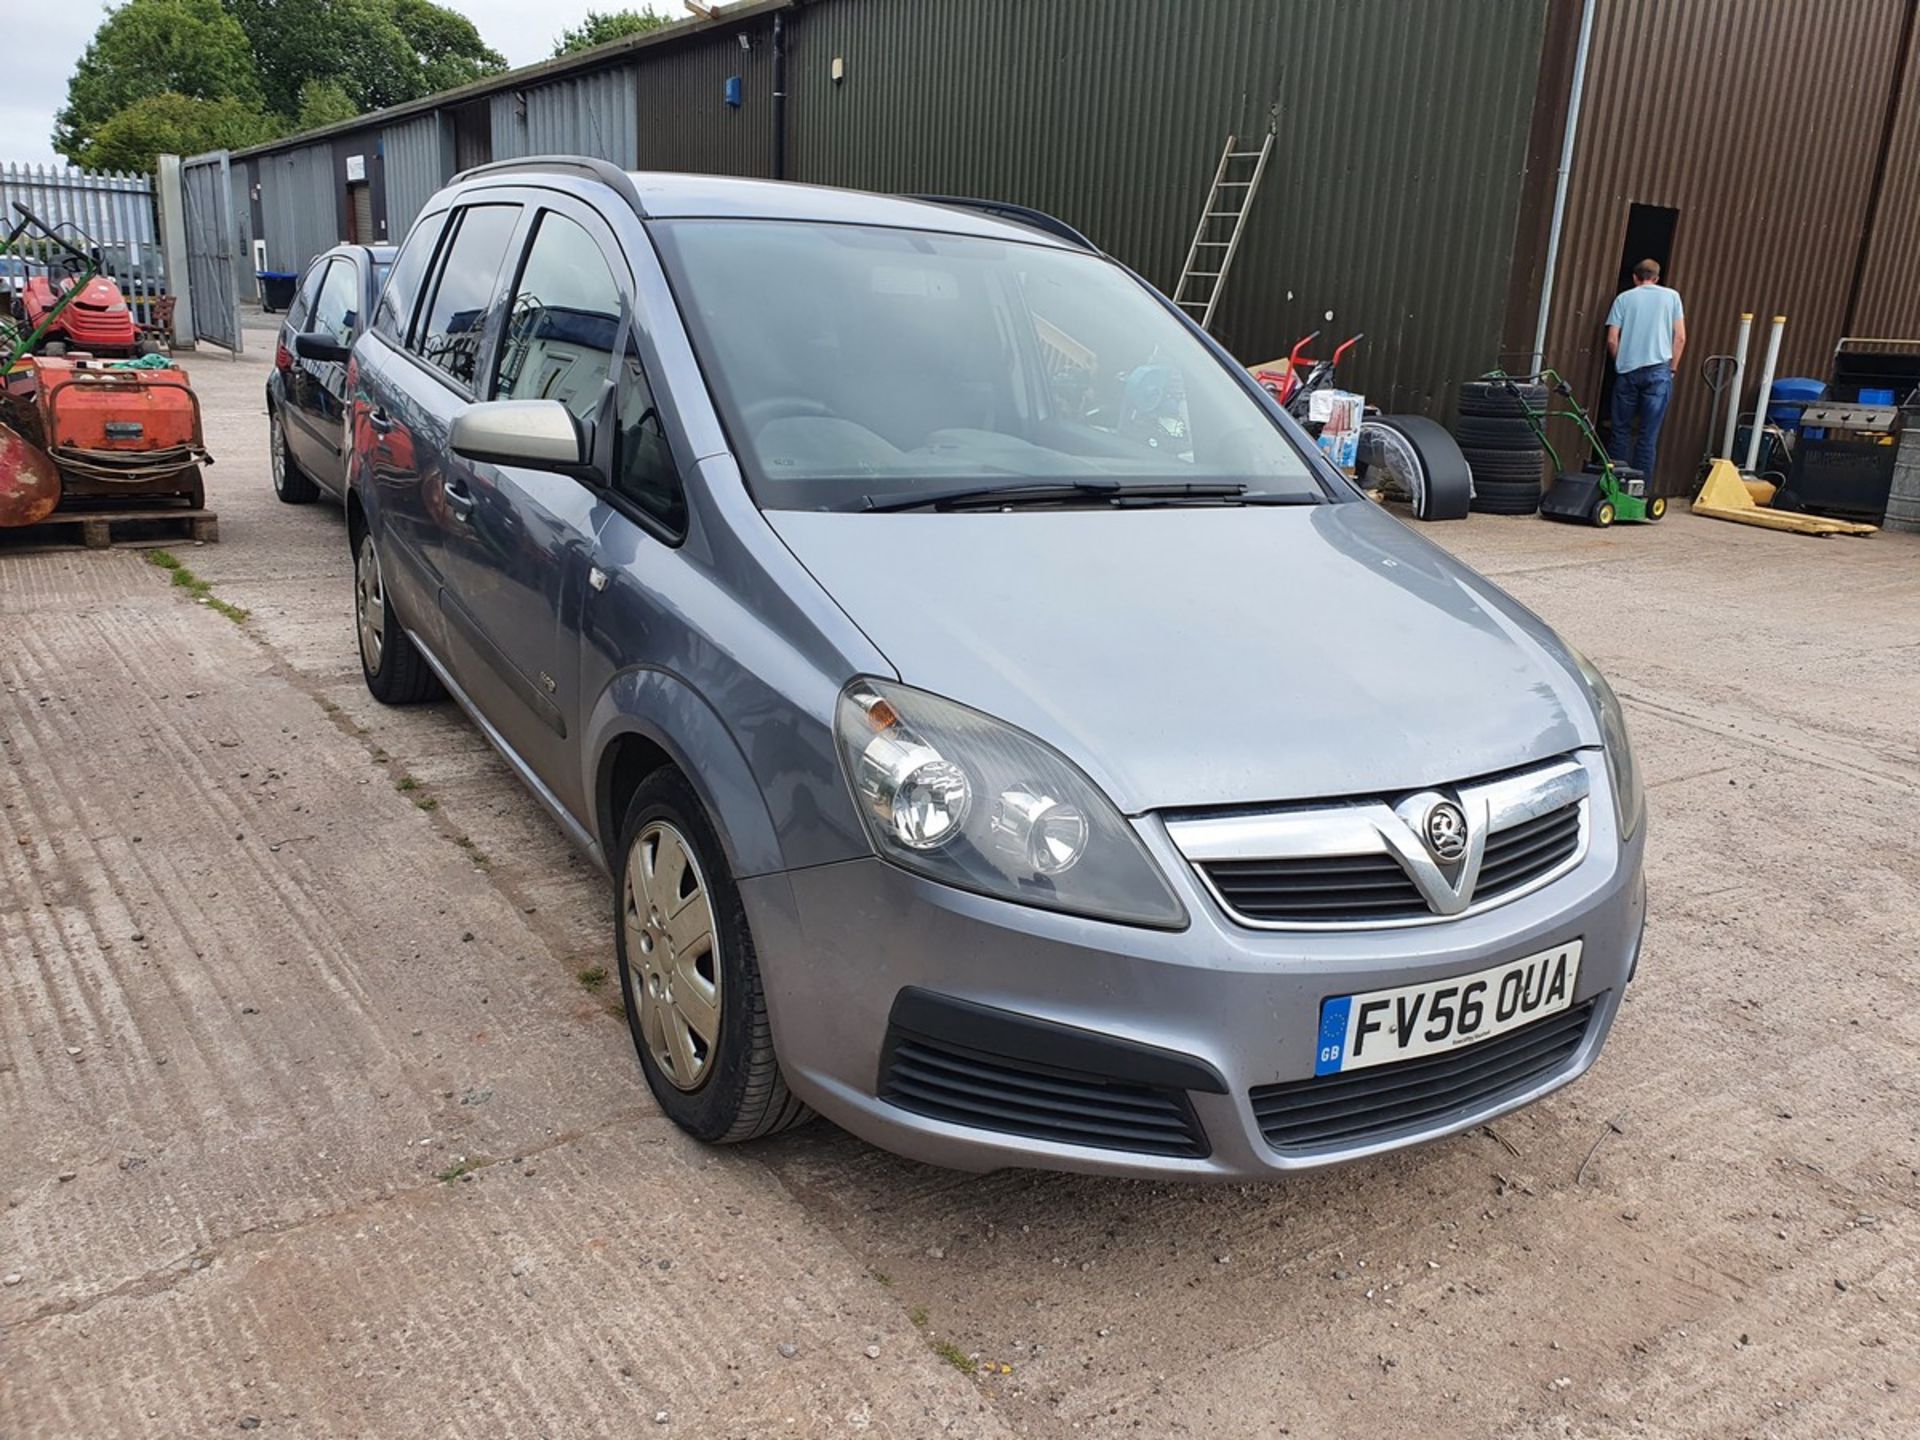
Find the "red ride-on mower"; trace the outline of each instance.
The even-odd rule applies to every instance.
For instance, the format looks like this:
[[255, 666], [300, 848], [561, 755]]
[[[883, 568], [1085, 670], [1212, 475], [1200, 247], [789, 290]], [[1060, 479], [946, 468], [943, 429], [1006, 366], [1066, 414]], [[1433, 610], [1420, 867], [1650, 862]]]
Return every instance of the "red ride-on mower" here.
[[44, 353], [58, 355], [69, 349], [101, 355], [130, 356], [148, 349], [117, 280], [100, 273], [87, 236], [79, 235], [84, 247], [61, 232], [69, 227], [48, 225], [17, 205], [24, 217], [11, 236], [14, 253], [25, 254], [17, 242], [29, 223], [40, 232], [40, 256], [31, 259], [42, 271], [28, 276], [18, 299], [26, 329], [40, 335], [35, 347]]

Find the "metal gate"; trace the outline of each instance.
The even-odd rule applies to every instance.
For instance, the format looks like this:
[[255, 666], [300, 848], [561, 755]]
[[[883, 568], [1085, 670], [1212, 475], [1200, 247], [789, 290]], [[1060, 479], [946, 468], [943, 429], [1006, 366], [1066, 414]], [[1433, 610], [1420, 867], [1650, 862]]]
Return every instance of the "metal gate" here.
[[[0, 164], [0, 229], [10, 228], [19, 218], [15, 203], [25, 204], [35, 215], [71, 239], [80, 240], [93, 252], [104, 272], [114, 277], [142, 325], [155, 323], [155, 300], [168, 291], [155, 223], [153, 187], [149, 177], [35, 165]], [[11, 285], [14, 277], [8, 276], [0, 284]]]
[[231, 175], [228, 151], [215, 151], [184, 159], [181, 169], [189, 289], [195, 338], [221, 345], [237, 355], [243, 349], [234, 263], [236, 249]]

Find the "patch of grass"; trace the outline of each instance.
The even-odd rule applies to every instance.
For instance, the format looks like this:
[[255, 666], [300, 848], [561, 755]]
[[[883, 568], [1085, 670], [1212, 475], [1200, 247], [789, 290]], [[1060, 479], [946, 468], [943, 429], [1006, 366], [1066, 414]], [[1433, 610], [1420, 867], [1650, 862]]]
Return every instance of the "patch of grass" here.
[[597, 992], [607, 983], [608, 973], [605, 968], [596, 966], [580, 971], [577, 978], [581, 986], [591, 993]]
[[437, 1174], [435, 1178], [442, 1183], [451, 1183], [478, 1169], [478, 1162], [467, 1157], [460, 1157], [451, 1165]]
[[604, 1008], [608, 1015], [623, 1022], [627, 1019], [624, 999], [615, 998], [605, 1003]]
[[969, 1376], [978, 1372], [978, 1363], [968, 1354], [950, 1341], [936, 1341], [930, 1343], [934, 1353], [954, 1368]]
[[237, 624], [244, 623], [249, 617], [250, 612], [218, 597], [212, 593], [211, 583], [196, 575], [176, 556], [164, 549], [155, 549], [145, 552], [148, 563], [170, 572], [171, 584], [186, 591], [197, 601], [203, 603]]
[[471, 862], [477, 866], [484, 867], [490, 864], [490, 857], [478, 848], [471, 836], [462, 835], [454, 842], [466, 851]]
[[403, 792], [410, 792], [420, 788], [420, 783], [417, 778], [410, 774], [402, 776], [396, 784], [396, 788]]
[[876, 1282], [884, 1287], [890, 1287], [893, 1283], [892, 1277], [888, 1273], [875, 1270], [871, 1273]]
[[432, 811], [437, 808], [438, 800], [432, 797], [421, 797], [414, 800], [416, 807], [424, 811]]
[[909, 1311], [909, 1319], [916, 1328], [925, 1329], [929, 1321], [928, 1311], [924, 1307], [916, 1306]]

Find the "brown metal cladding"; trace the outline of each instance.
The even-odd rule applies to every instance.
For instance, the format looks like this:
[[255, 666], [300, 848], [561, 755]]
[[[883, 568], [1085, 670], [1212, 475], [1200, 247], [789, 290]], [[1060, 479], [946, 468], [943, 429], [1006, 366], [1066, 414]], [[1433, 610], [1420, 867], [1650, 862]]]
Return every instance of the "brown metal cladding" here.
[[1920, 25], [1910, 19], [1906, 63], [1889, 138], [1887, 167], [1861, 279], [1860, 295], [1849, 329], [1857, 335], [1920, 337]]
[[[834, 0], [805, 7], [791, 24], [789, 178], [881, 190], [966, 194], [1032, 205], [1062, 217], [1165, 290], [1174, 286], [1226, 135], [1253, 147], [1275, 119], [1280, 134], [1213, 326], [1225, 345], [1249, 362], [1282, 355], [1303, 331], [1367, 335], [1340, 377], [1388, 409], [1445, 411], [1452, 383], [1485, 370], [1497, 351], [1525, 169], [1547, 0], [1203, 0]], [[834, 58], [845, 60], [845, 82], [830, 80]]]
[[[1747, 374], [1756, 381], [1769, 316], [1787, 315], [1778, 374], [1824, 376], [1840, 334], [1908, 0], [1602, 0], [1597, 11], [1548, 339], [1547, 361], [1567, 375], [1581, 399], [1597, 405], [1605, 357], [1604, 319], [1616, 289], [1629, 209], [1636, 201], [1680, 211], [1668, 276], [1685, 301], [1689, 340], [1662, 438], [1657, 479], [1663, 493], [1688, 489], [1707, 433], [1709, 401], [1699, 373], [1703, 357], [1732, 349], [1739, 312], [1757, 315]], [[1916, 270], [1914, 224], [1888, 214], [1878, 261], [1893, 279], [1876, 282], [1875, 296], [1889, 295]], [[1909, 141], [1897, 206], [1914, 207], [1915, 160]]]

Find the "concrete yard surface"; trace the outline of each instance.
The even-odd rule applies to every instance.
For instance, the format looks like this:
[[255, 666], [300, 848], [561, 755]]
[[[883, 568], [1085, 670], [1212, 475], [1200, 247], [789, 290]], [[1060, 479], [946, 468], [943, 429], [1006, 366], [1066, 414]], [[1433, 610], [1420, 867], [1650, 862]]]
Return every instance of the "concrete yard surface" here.
[[1650, 925], [1639, 976], [1597, 1069], [1537, 1106], [1425, 1149], [1270, 1186], [1197, 1188], [1012, 1171], [973, 1177], [897, 1160], [823, 1124], [725, 1152], [688, 1141], [653, 1106], [617, 1008], [607, 888], [452, 705], [385, 710], [362, 687], [350, 614], [350, 562], [338, 508], [281, 506], [269, 488], [262, 393], [272, 332], [250, 328], [246, 355], [189, 361], [207, 416], [221, 543], [172, 550], [241, 621], [196, 600], [137, 549], [0, 554], [0, 1440], [77, 1436], [987, 1436], [1907, 1436], [1920, 1429], [1920, 537], [1814, 540], [1675, 515], [1608, 533], [1517, 518], [1420, 527], [1531, 604], [1601, 666], [1624, 698], [1650, 788]]

